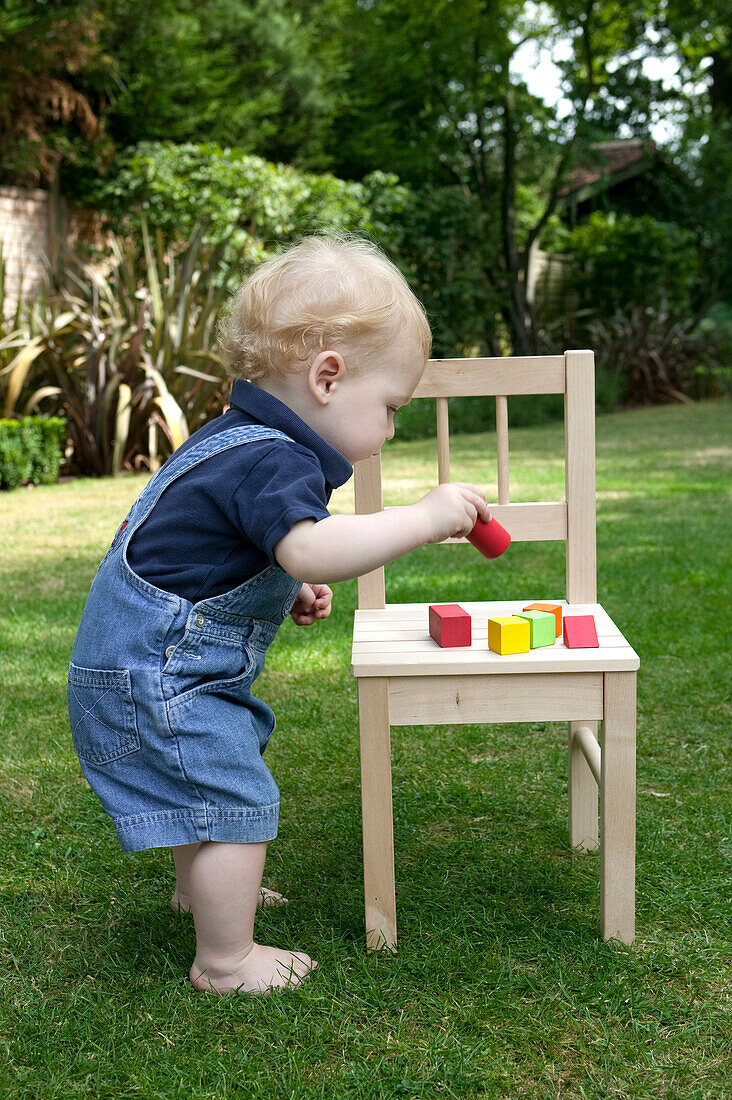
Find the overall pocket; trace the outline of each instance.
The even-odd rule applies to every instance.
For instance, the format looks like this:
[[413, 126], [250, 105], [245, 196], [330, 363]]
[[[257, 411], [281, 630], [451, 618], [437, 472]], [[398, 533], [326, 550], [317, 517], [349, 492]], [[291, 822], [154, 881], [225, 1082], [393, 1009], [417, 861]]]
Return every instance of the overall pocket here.
[[80, 667], [72, 663], [69, 668], [68, 687], [68, 705], [73, 744], [79, 758], [87, 762], [99, 765], [111, 762], [140, 749], [140, 739], [137, 725], [135, 705], [132, 696], [129, 670], [99, 670]]
[[170, 706], [174, 707], [184, 700], [201, 693], [216, 693], [236, 698], [248, 696], [249, 688], [259, 669], [247, 640], [236, 641], [197, 635], [185, 635], [179, 643], [166, 649], [166, 662], [162, 669], [164, 689]]

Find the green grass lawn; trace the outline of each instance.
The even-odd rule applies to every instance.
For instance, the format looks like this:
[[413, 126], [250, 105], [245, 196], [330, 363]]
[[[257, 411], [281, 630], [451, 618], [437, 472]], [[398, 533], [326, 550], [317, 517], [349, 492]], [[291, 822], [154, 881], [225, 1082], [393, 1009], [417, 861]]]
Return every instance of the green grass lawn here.
[[[732, 1098], [731, 733], [732, 405], [721, 401], [612, 414], [597, 420], [599, 597], [639, 653], [637, 941], [633, 949], [599, 940], [598, 854], [574, 855], [567, 847], [565, 725], [405, 728], [393, 732], [395, 833], [400, 946], [396, 956], [367, 954], [364, 947], [356, 690], [348, 669], [355, 582], [338, 585], [332, 619], [311, 629], [284, 625], [257, 688], [279, 715], [268, 759], [282, 792], [281, 832], [271, 847], [264, 882], [287, 893], [291, 905], [258, 917], [259, 940], [308, 950], [321, 964], [313, 980], [296, 992], [265, 998], [196, 995], [185, 979], [195, 946], [192, 925], [169, 910], [173, 864], [164, 850], [123, 857], [110, 823], [81, 776], [70, 742], [65, 707], [65, 674], [73, 638], [94, 569], [144, 479], [81, 481], [2, 495], [0, 506], [2, 692], [0, 696], [1, 897], [0, 1094], [18, 1098], [423, 1098]], [[467, 546], [428, 547], [391, 567], [390, 600], [537, 599], [563, 595], [563, 552], [558, 544], [514, 545], [502, 559], [488, 563]], [[553, 499], [563, 479], [561, 425], [512, 432], [514, 499]], [[426, 443], [391, 444], [387, 452], [388, 503], [412, 499], [428, 486], [432, 470]], [[494, 493], [493, 439], [473, 435], [457, 439], [452, 476], [475, 479]], [[351, 489], [343, 489], [333, 506], [348, 510]]]

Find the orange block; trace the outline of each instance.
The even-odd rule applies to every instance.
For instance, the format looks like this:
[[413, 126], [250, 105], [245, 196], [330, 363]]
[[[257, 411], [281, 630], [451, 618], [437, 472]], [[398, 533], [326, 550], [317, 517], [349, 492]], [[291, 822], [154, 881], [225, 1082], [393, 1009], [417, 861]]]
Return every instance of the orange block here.
[[556, 629], [555, 637], [561, 636], [563, 631], [562, 616], [562, 605], [555, 603], [544, 603], [538, 602], [526, 606], [521, 610], [526, 611], [541, 611], [554, 614], [556, 623]]

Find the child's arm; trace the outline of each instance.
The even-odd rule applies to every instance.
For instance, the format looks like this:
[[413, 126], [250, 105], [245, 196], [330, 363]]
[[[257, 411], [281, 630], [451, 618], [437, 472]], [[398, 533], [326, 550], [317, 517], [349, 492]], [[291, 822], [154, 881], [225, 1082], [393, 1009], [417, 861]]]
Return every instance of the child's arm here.
[[462, 483], [447, 483], [434, 488], [415, 504], [366, 515], [334, 515], [319, 521], [305, 520], [296, 523], [274, 548], [276, 560], [291, 575], [310, 584], [326, 583], [358, 577], [424, 544], [467, 535], [472, 529], [478, 516], [486, 522], [490, 521], [490, 511], [484, 496], [475, 486]]

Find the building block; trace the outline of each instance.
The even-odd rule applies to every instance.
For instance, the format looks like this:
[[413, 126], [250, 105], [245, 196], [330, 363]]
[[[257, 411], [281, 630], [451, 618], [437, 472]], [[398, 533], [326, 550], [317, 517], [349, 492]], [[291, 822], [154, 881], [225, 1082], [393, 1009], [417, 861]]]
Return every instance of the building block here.
[[556, 640], [555, 627], [555, 618], [553, 614], [541, 611], [528, 611], [516, 615], [517, 618], [526, 619], [530, 625], [530, 645], [531, 649], [555, 645]]
[[457, 604], [429, 605], [429, 631], [432, 638], [443, 648], [467, 646], [471, 646], [471, 616]]
[[530, 651], [531, 630], [529, 621], [515, 616], [492, 618], [488, 620], [488, 643], [491, 650], [503, 655]]
[[593, 615], [565, 616], [563, 630], [564, 643], [567, 648], [599, 648], [599, 643]]
[[511, 543], [511, 535], [493, 518], [487, 523], [478, 518], [467, 538], [486, 558], [496, 558], [502, 555]]
[[539, 602], [530, 604], [523, 608], [523, 612], [536, 611], [551, 613], [555, 616], [556, 623], [555, 632], [556, 637], [562, 636], [562, 605], [557, 603], [545, 603]]

